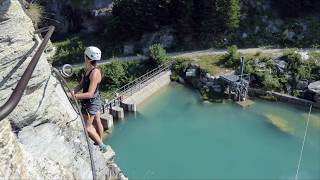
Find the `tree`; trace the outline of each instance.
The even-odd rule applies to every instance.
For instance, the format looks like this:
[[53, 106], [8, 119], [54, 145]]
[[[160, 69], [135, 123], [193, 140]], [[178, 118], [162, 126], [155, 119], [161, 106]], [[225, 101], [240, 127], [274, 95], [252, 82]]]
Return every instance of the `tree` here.
[[139, 38], [144, 33], [148, 32], [152, 32], [160, 29], [161, 26], [165, 25], [170, 23], [169, 19], [169, 2], [171, 1], [163, 0], [113, 0], [113, 6], [112, 13], [113, 17], [117, 19], [118, 22], [117, 27], [117, 31], [119, 35], [119, 38], [126, 40], [126, 39]]
[[194, 23], [194, 29], [196, 33], [196, 38], [201, 41], [210, 41], [214, 39], [214, 35], [215, 35], [222, 29], [218, 28], [222, 26], [219, 25], [218, 17], [215, 5], [216, 5], [215, 0], [195, 0], [194, 3], [193, 15]]
[[155, 44], [149, 47], [151, 48], [149, 48], [150, 54], [150, 58], [158, 65], [159, 65], [163, 64], [168, 61], [168, 57], [166, 53], [166, 50], [160, 45], [162, 44]]
[[111, 64], [103, 66], [102, 68], [103, 80], [102, 84], [103, 84], [107, 87], [103, 87], [109, 90], [113, 89], [118, 88], [123, 85], [126, 81], [127, 79], [125, 70], [120, 62], [116, 60], [112, 60]]
[[178, 39], [179, 43], [184, 44], [182, 45], [190, 43], [190, 36], [191, 38], [194, 32], [194, 29], [193, 24], [194, 26], [193, 13], [194, 5], [193, 0], [175, 0], [171, 2], [170, 7], [170, 16], [173, 21], [173, 24], [176, 31], [176, 35]]
[[319, 0], [272, 0], [272, 4], [277, 10], [282, 17], [298, 17], [304, 14], [312, 13], [315, 12], [319, 12], [320, 8], [320, 4]]
[[227, 52], [228, 53], [223, 56], [223, 60], [225, 61], [225, 66], [228, 67], [232, 67], [234, 68], [240, 65], [240, 53], [238, 51], [237, 46], [233, 45], [234, 46], [228, 47]]
[[226, 29], [230, 31], [234, 31], [238, 29], [239, 28], [240, 20], [240, 4], [239, 0], [216, 0], [216, 5], [217, 11], [219, 14], [220, 19], [224, 22]]
[[312, 73], [314, 65], [312, 62], [313, 61], [303, 61], [301, 55], [294, 49], [290, 49], [285, 52], [283, 58], [286, 60], [287, 64], [288, 62], [287, 69], [291, 76], [291, 78], [289, 78], [289, 82], [293, 88], [294, 91], [295, 89], [296, 91], [298, 82], [303, 79], [312, 79]]

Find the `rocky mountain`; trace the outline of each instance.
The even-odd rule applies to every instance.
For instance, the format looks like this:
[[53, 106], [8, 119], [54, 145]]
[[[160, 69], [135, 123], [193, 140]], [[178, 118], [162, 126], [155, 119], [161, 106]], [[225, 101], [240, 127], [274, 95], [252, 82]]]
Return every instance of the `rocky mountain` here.
[[[47, 60], [47, 55], [43, 53], [32, 75], [32, 77], [22, 98], [18, 105], [12, 113], [4, 119], [0, 121], [0, 179], [92, 179], [92, 174], [88, 150], [82, 125], [78, 115], [75, 112], [69, 102], [61, 86], [55, 77], [51, 72], [51, 66]], [[39, 38], [34, 33], [35, 30], [31, 21], [24, 11], [23, 7], [18, 0], [0, 0], [0, 106], [6, 102], [30, 61], [36, 50], [30, 51], [32, 48], [37, 46], [35, 39]], [[107, 153], [103, 154], [90, 142], [93, 149], [94, 158], [98, 179], [112, 178], [125, 179], [125, 177], [117, 166], [113, 161], [115, 155], [110, 147]]]

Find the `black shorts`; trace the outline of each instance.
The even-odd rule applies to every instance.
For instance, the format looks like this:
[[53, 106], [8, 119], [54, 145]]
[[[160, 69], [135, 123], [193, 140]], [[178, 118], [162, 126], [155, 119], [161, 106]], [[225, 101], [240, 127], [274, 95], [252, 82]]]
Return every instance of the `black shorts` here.
[[93, 99], [95, 100], [90, 100], [90, 102], [80, 104], [82, 105], [81, 111], [83, 115], [84, 114], [87, 115], [88, 114], [92, 116], [94, 116], [101, 110], [102, 106], [101, 100], [99, 99]]

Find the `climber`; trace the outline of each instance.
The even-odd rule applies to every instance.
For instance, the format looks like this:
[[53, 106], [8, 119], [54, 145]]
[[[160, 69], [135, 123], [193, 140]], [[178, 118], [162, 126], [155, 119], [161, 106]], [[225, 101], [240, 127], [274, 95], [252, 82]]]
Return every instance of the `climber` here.
[[[99, 85], [102, 79], [100, 70], [97, 67], [97, 63], [101, 58], [101, 53], [100, 49], [96, 47], [91, 46], [86, 48], [84, 53], [85, 65], [85, 73], [80, 82], [78, 86], [72, 91], [67, 95], [71, 99], [73, 95], [77, 100], [81, 100], [81, 107], [82, 105], [81, 111], [85, 120], [86, 124], [86, 129], [88, 133], [91, 138], [95, 143], [95, 144], [99, 145], [101, 151], [106, 153], [107, 147], [103, 142], [103, 126], [101, 122], [100, 115], [100, 110], [102, 106], [102, 103], [100, 98]], [[78, 92], [82, 89], [82, 93]]]

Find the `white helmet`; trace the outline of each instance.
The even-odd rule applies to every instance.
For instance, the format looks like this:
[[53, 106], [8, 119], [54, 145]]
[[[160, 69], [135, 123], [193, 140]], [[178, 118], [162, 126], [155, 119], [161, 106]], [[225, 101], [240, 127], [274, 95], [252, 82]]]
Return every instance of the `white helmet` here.
[[101, 50], [99, 48], [92, 46], [90, 46], [86, 48], [84, 54], [90, 58], [90, 60], [101, 60]]

